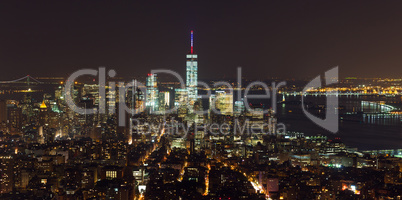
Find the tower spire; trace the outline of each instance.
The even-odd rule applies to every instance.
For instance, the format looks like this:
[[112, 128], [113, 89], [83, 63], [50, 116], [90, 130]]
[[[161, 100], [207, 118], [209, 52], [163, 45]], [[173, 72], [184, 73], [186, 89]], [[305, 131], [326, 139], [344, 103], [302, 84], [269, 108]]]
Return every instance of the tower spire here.
[[193, 30], [191, 30], [191, 54], [193, 54]]

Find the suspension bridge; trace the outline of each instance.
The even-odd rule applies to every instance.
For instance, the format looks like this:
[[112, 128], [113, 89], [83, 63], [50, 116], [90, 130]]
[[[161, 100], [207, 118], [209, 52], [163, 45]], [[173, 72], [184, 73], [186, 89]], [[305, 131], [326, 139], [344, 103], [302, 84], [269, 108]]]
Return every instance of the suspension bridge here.
[[13, 80], [7, 81], [0, 81], [0, 84], [4, 84], [17, 83], [24, 83], [28, 85], [33, 84], [31, 83], [38, 84], [43, 84], [43, 82], [37, 80], [31, 76], [29, 75], [27, 75], [27, 76]]

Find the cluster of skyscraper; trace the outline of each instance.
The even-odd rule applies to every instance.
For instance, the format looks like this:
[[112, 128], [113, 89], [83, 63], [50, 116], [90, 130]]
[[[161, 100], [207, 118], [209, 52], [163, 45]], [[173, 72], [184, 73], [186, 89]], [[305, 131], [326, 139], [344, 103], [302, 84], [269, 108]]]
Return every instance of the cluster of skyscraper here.
[[[197, 85], [198, 79], [198, 65], [197, 58], [198, 60], [198, 55], [194, 53], [193, 31], [191, 31], [191, 48], [190, 52], [186, 56], [186, 88], [179, 88], [175, 89], [175, 102], [174, 106], [180, 109], [180, 107], [187, 106], [192, 109], [197, 99], [198, 95]], [[166, 110], [169, 106], [170, 102], [170, 92], [164, 92], [161, 96], [158, 91], [157, 78], [157, 74], [148, 74], [146, 81], [147, 94], [146, 101], [146, 108], [149, 113], [154, 113], [158, 111], [162, 111]]]

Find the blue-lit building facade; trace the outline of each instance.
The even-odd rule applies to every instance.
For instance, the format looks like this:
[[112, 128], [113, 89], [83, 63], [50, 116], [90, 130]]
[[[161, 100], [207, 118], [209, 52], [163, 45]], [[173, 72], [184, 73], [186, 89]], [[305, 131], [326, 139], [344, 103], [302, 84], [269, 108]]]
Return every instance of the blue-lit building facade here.
[[197, 88], [198, 76], [198, 55], [194, 53], [193, 48], [193, 31], [191, 31], [191, 49], [190, 53], [186, 55], [186, 85], [188, 92], [188, 98], [190, 105], [193, 105], [197, 98], [198, 94]]
[[148, 113], [156, 113], [154, 112], [158, 111], [159, 105], [158, 96], [159, 94], [157, 82], [157, 75], [155, 74], [148, 74], [147, 78], [146, 79], [146, 109]]

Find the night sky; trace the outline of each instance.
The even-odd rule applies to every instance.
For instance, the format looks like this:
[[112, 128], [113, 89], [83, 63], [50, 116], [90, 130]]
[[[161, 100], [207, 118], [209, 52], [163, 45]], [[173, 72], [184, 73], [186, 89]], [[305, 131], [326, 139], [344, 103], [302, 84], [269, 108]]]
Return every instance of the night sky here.
[[165, 68], [185, 74], [185, 55], [190, 49], [190, 29], [195, 31], [195, 51], [199, 56], [199, 79], [212, 79], [234, 77], [238, 66], [242, 66], [244, 77], [263, 79], [270, 77], [295, 78], [312, 78], [335, 66], [339, 65], [341, 77], [353, 76], [368, 77], [402, 77], [402, 1], [352, 1], [178, 1], [164, 1], [145, 1], [141, 3], [90, 1], [63, 2], [59, 1], [1, 1], [0, 6], [0, 80], [8, 80], [18, 78], [29, 74], [33, 76], [66, 76], [78, 69], [104, 66], [115, 69], [118, 75], [125, 77], [144, 76], [152, 69]]

